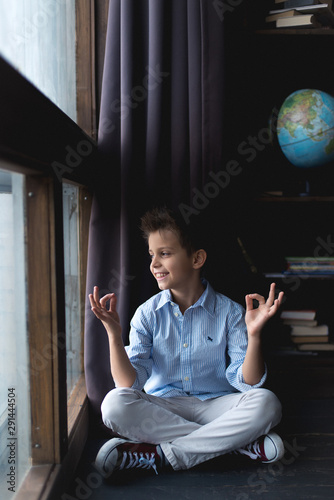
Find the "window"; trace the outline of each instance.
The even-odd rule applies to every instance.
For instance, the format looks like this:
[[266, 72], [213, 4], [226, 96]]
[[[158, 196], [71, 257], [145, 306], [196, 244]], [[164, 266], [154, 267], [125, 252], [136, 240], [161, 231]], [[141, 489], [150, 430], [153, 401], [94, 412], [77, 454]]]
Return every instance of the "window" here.
[[79, 188], [75, 185], [63, 183], [63, 220], [64, 242], [64, 261], [65, 283], [66, 342], [67, 389], [68, 399], [83, 370], [82, 333], [81, 315], [80, 270], [79, 235]]
[[[59, 498], [59, 492], [65, 488], [64, 478], [73, 474], [88, 432], [88, 405], [82, 368], [84, 298], [85, 294], [85, 272], [88, 244], [88, 227], [91, 203], [89, 173], [92, 169], [96, 148], [92, 139], [92, 153], [83, 157], [80, 169], [65, 172], [66, 186], [54, 175], [53, 161], [66, 162], [67, 146], [74, 147], [87, 139], [86, 133], [93, 137], [95, 129], [94, 16], [95, 0], [17, 0], [10, 2], [0, 1], [0, 56], [2, 91], [0, 95], [3, 128], [0, 147], [0, 441], [0, 499], [16, 498], [15, 493], [8, 490], [8, 453], [16, 451], [15, 488], [18, 498]], [[11, 420], [15, 415], [16, 435], [17, 447], [7, 448], [9, 409]], [[65, 331], [67, 335], [68, 353], [64, 348]], [[33, 117], [29, 109], [34, 109]]]
[[0, 0], [0, 54], [76, 122], [76, 83], [75, 0], [17, 0], [10, 2], [6, 0]]
[[0, 482], [1, 496], [2, 500], [12, 499], [29, 468], [30, 448], [30, 425], [28, 351], [27, 316], [26, 255], [25, 240], [25, 176], [0, 170]]

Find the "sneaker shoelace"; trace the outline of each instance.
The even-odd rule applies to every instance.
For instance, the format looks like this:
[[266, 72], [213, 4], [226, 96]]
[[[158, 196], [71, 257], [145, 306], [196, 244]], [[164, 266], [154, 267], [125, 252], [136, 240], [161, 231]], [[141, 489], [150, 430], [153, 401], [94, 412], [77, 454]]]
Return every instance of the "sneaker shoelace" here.
[[134, 468], [143, 468], [148, 469], [152, 468], [158, 476], [157, 467], [155, 461], [155, 453], [148, 454], [150, 453], [145, 453], [145, 455], [141, 452], [138, 457], [138, 452], [129, 452], [123, 451], [123, 458], [121, 463], [119, 467], [119, 470]]
[[244, 448], [236, 450], [236, 453], [238, 453], [246, 455], [255, 460], [258, 458], [263, 458], [263, 453], [261, 452], [260, 445], [258, 441], [249, 444]]

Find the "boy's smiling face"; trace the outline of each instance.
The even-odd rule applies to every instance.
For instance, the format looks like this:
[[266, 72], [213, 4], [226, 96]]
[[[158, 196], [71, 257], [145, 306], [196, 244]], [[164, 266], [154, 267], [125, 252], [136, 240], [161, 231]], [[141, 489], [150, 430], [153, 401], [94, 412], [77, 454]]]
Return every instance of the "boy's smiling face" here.
[[148, 239], [149, 249], [149, 253], [151, 257], [151, 262], [150, 269], [157, 281], [158, 286], [162, 290], [171, 289], [171, 291], [180, 292], [197, 283], [199, 279], [199, 275], [198, 268], [195, 263], [195, 254], [189, 255], [184, 247], [182, 247], [176, 233], [170, 230], [164, 230], [151, 233]]

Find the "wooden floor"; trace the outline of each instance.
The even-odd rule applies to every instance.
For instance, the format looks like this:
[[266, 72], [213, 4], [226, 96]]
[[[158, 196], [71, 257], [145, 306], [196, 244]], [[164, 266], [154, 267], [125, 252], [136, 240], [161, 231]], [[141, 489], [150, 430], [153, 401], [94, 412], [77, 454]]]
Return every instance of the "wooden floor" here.
[[71, 487], [62, 500], [84, 499], [97, 500], [129, 499], [162, 500], [195, 500], [229, 500], [266, 499], [270, 500], [299, 499], [334, 499], [334, 364], [332, 355], [319, 357], [297, 356], [280, 357], [276, 359], [267, 386], [278, 395], [283, 405], [284, 415], [281, 423], [276, 429], [284, 440], [286, 451], [284, 457], [281, 461], [271, 465], [258, 463], [246, 458], [228, 455], [215, 459], [189, 470], [177, 472], [170, 470], [159, 472], [158, 476], [152, 471], [143, 473], [139, 470], [117, 475], [108, 483], [103, 480], [92, 465], [97, 452], [104, 441], [99, 438], [90, 437], [76, 475]]

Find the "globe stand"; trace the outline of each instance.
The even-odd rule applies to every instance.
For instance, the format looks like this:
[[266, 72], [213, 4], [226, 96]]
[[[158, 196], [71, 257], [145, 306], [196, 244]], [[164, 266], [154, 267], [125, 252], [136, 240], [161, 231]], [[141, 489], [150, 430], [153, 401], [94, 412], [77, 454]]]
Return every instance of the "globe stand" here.
[[300, 181], [299, 186], [299, 191], [298, 196], [303, 197], [311, 196], [310, 195], [310, 185], [309, 181], [305, 179], [304, 181]]
[[300, 197], [307, 197], [311, 195], [311, 187], [309, 179], [303, 178], [305, 179], [290, 179], [290, 181], [288, 181], [288, 185], [284, 190], [284, 194], [285, 196]]

